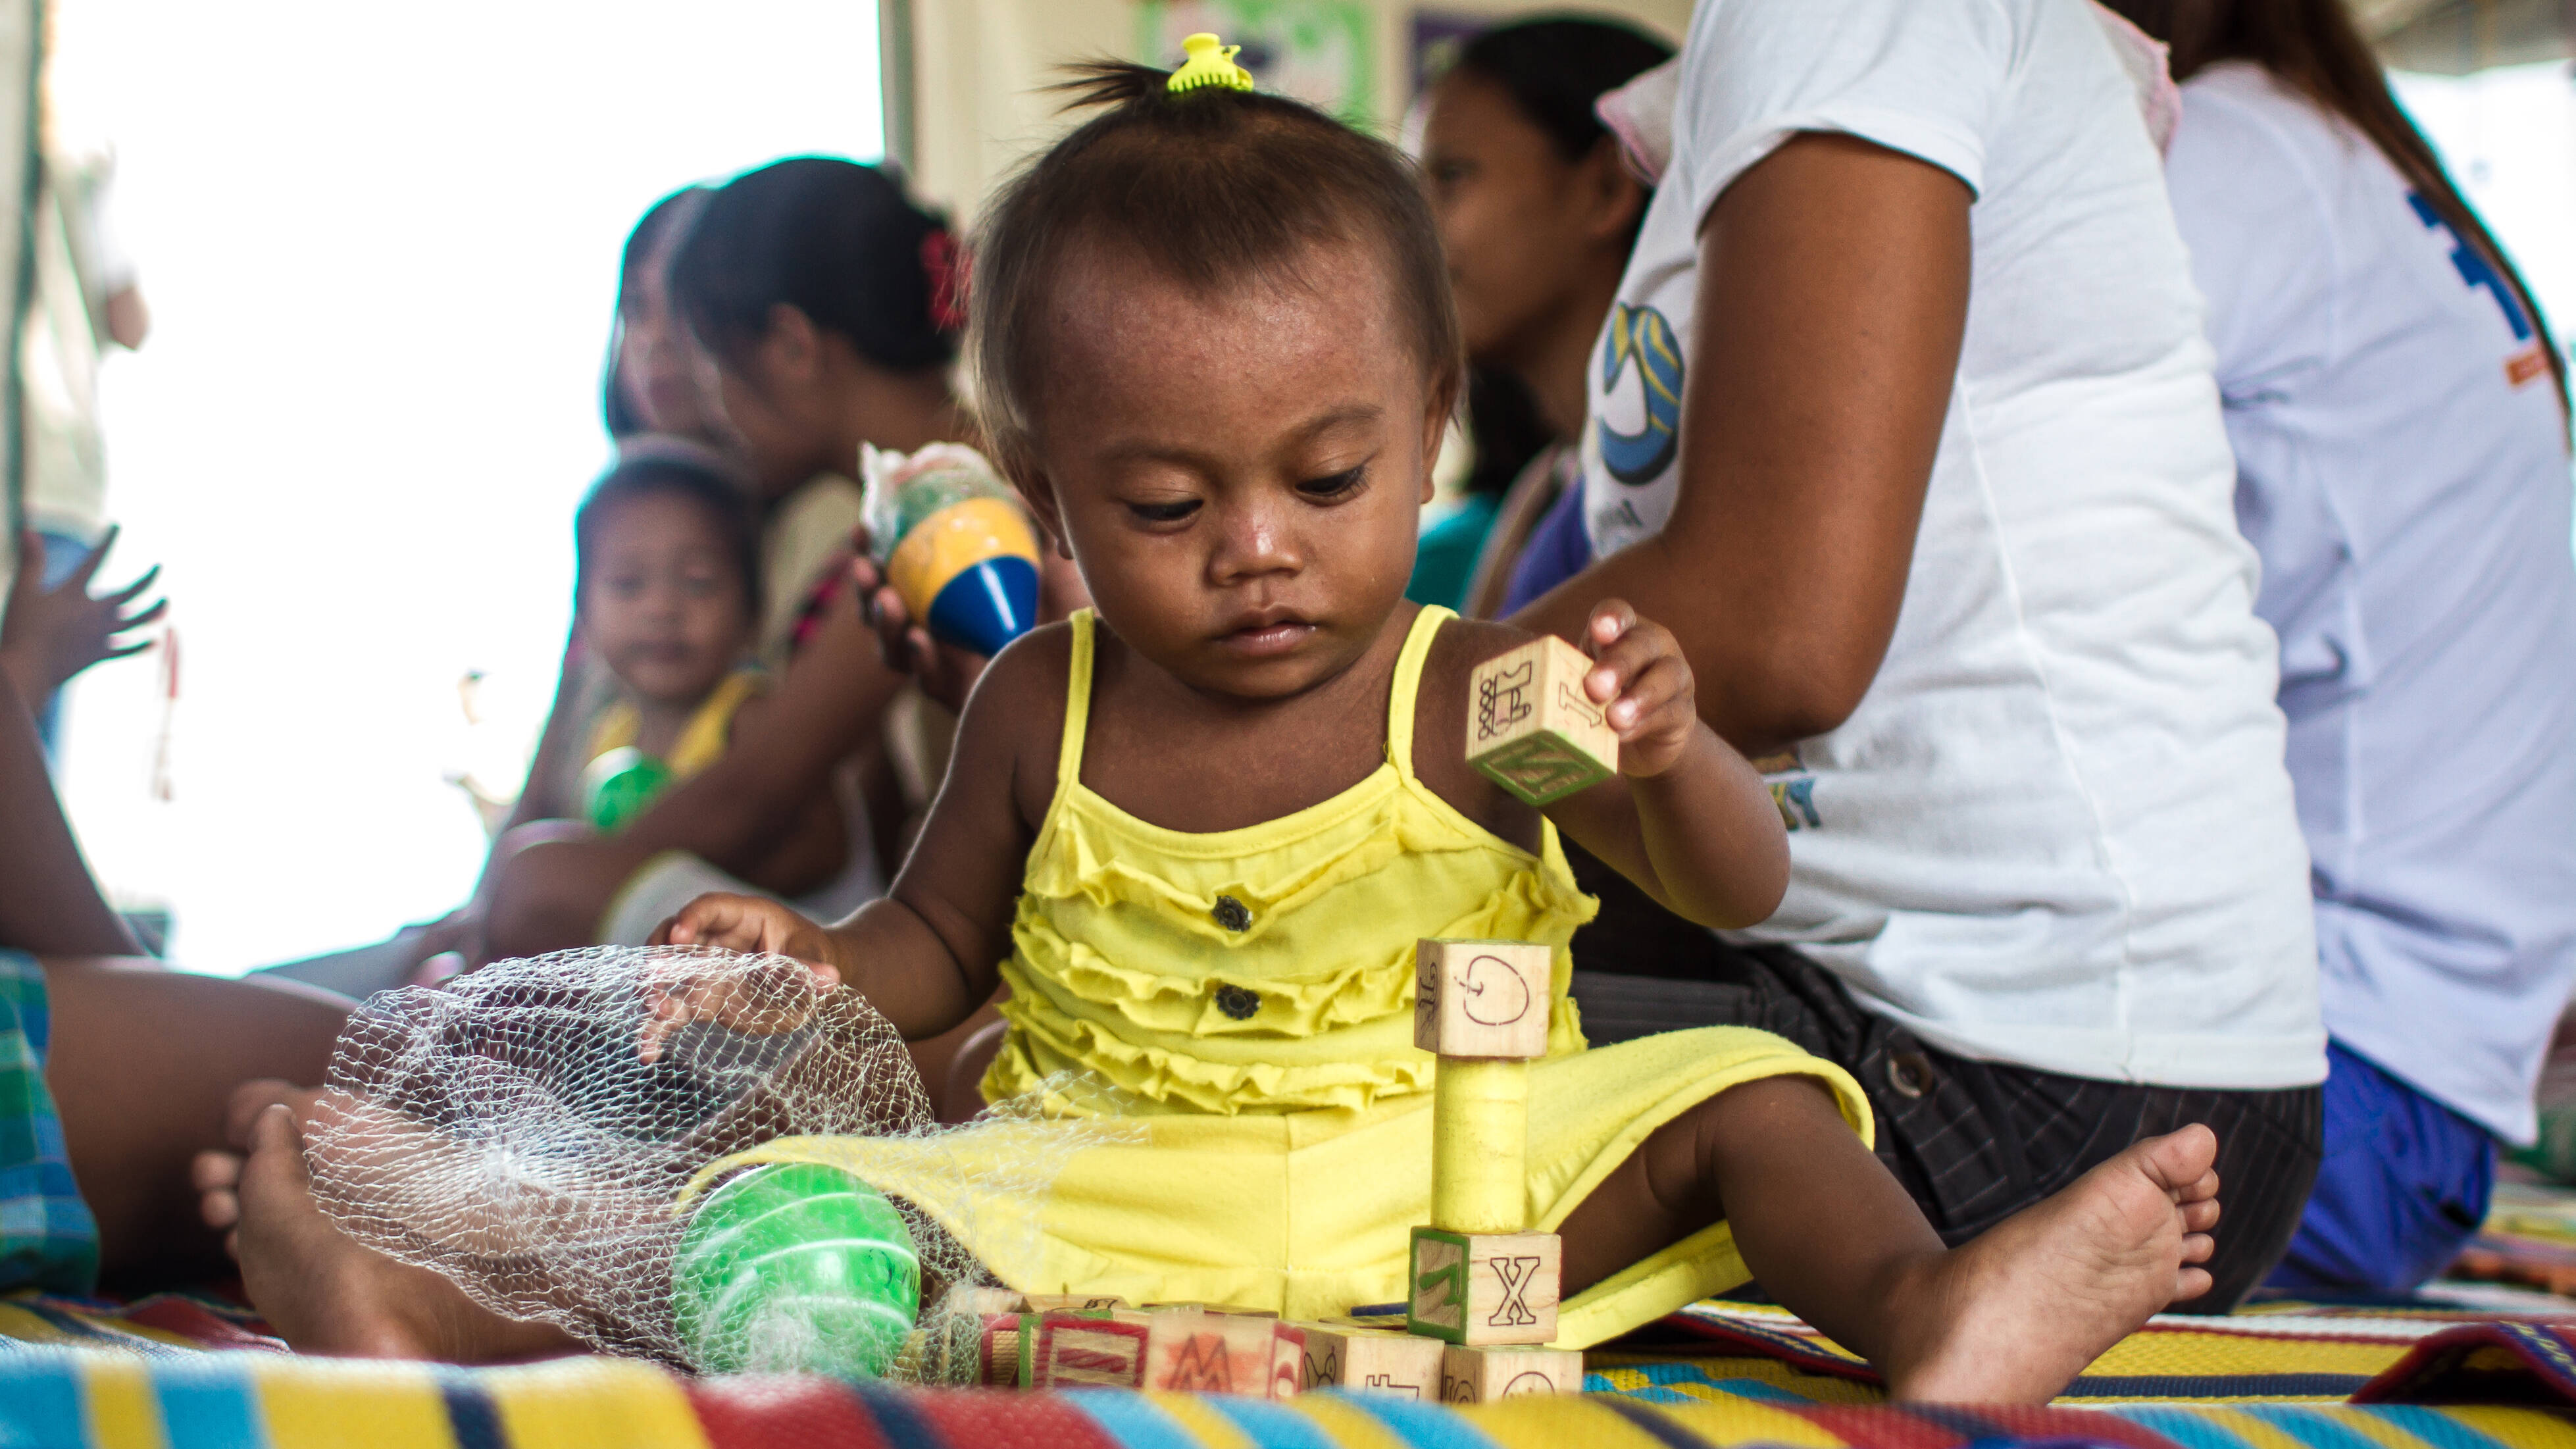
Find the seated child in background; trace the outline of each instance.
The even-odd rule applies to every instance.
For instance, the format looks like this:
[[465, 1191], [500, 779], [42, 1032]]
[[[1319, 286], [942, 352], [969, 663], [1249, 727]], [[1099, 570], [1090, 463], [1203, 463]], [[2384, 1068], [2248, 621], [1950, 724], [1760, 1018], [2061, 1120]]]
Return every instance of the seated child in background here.
[[[755, 896], [702, 896], [658, 933], [671, 941], [783, 953], [861, 994], [912, 1039], [946, 1031], [1008, 982], [1007, 1037], [985, 1083], [996, 1098], [1087, 1074], [1138, 1133], [1075, 1153], [1038, 1210], [1040, 1232], [977, 1235], [975, 1213], [941, 1199], [955, 1171], [908, 1172], [902, 1143], [793, 1138], [763, 1151], [837, 1161], [938, 1217], [1011, 1286], [1264, 1306], [1305, 1318], [1402, 1298], [1408, 1229], [1429, 1216], [1433, 1058], [1413, 1047], [1413, 946], [1418, 937], [1522, 939], [1554, 946], [1550, 1057], [1532, 1067], [1526, 1218], [1564, 1238], [1563, 1346], [1593, 1344], [1754, 1274], [1780, 1302], [1881, 1366], [1894, 1393], [1915, 1399], [2042, 1400], [2167, 1301], [2204, 1292], [2217, 1192], [2207, 1128], [2142, 1142], [1974, 1242], [1948, 1250], [1869, 1149], [1869, 1106], [1844, 1072], [1767, 1033], [1717, 1026], [1587, 1050], [1567, 988], [1569, 936], [1593, 911], [1566, 869], [1559, 828], [1686, 917], [1740, 927], [1773, 911], [1786, 883], [1787, 842], [1760, 776], [1698, 720], [1693, 677], [1669, 633], [1613, 600], [1594, 610], [1582, 644], [1598, 663], [1583, 682], [1621, 738], [1619, 777], [1534, 811], [1460, 758], [1472, 669], [1528, 636], [1403, 601], [1432, 460], [1461, 379], [1460, 344], [1439, 245], [1418, 184], [1395, 151], [1286, 98], [1213, 88], [1171, 95], [1159, 71], [1105, 64], [1085, 69], [1084, 102], [1109, 106], [1014, 179], [991, 205], [979, 241], [972, 358], [997, 453], [1091, 590], [1097, 610], [1029, 634], [992, 661], [968, 704], [949, 776], [893, 893], [830, 928]], [[259, 1117], [247, 1166], [201, 1177], [212, 1217], [239, 1221], [245, 1283], [273, 1323], [310, 1346], [471, 1356], [507, 1350], [514, 1326], [472, 1310], [450, 1284], [366, 1253], [315, 1214], [282, 1109]], [[684, 1020], [727, 1010], [719, 985], [679, 979], [656, 1002], [646, 1055]], [[973, 1128], [937, 1145], [971, 1160]]]
[[[731, 481], [682, 457], [646, 454], [622, 461], [595, 485], [575, 516], [577, 624], [584, 643], [618, 680], [619, 696], [596, 719], [582, 754], [581, 797], [573, 812], [601, 830], [613, 830], [643, 809], [662, 788], [698, 773], [722, 754], [736, 725], [761, 709], [764, 677], [749, 656], [761, 613], [758, 521], [751, 502]], [[840, 870], [848, 851], [844, 811], [828, 794], [817, 797], [747, 879], [791, 896]]]

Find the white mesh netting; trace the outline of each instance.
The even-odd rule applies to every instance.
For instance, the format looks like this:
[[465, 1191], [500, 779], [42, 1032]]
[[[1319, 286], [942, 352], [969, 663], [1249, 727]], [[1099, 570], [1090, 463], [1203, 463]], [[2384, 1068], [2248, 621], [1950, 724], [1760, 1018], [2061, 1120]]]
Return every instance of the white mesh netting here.
[[[1104, 1140], [1100, 1125], [1048, 1115], [1035, 1101], [1000, 1105], [964, 1128], [941, 1128], [894, 1026], [849, 989], [820, 990], [804, 966], [783, 958], [669, 947], [593, 949], [497, 963], [440, 989], [407, 989], [372, 997], [344, 1029], [306, 1148], [317, 1200], [334, 1223], [369, 1248], [446, 1275], [478, 1303], [509, 1318], [551, 1321], [598, 1348], [701, 1369], [832, 1367], [828, 1328], [792, 1314], [730, 1350], [695, 1341], [674, 1310], [674, 1259], [700, 1198], [687, 1190], [709, 1164], [783, 1137], [835, 1137], [902, 1146], [910, 1188], [978, 1243], [1037, 1230], [1033, 1208], [1075, 1149]], [[951, 1232], [889, 1187], [918, 1255], [922, 1327], [884, 1369], [897, 1378], [961, 1377], [950, 1341], [971, 1342], [970, 1324], [944, 1321], [941, 1305], [993, 1280]], [[648, 1050], [646, 1028], [657, 1009], [683, 1023]], [[1053, 1083], [1046, 1096], [1060, 1107], [1066, 1084]]]

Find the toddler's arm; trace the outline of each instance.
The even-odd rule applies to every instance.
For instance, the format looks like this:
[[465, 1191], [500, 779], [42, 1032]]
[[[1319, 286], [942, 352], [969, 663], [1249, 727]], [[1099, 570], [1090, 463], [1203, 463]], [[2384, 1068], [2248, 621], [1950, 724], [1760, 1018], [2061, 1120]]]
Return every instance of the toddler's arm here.
[[1555, 803], [1546, 812], [1571, 838], [1640, 885], [1669, 909], [1703, 925], [1736, 929], [1757, 923], [1775, 911], [1788, 882], [1787, 835], [1765, 784], [1748, 762], [1700, 721], [1691, 668], [1670, 631], [1638, 616], [1626, 602], [1612, 598], [1593, 607], [1581, 643], [1596, 661], [1583, 684], [1621, 740], [1619, 766], [1625, 789], [1595, 787]]
[[983, 673], [963, 716], [948, 773], [919, 838], [890, 893], [836, 926], [823, 926], [765, 898], [710, 894], [693, 901], [656, 933], [656, 941], [778, 953], [807, 963], [862, 994], [909, 1040], [938, 1035], [965, 1019], [998, 989], [998, 962], [1009, 952], [1011, 919], [1034, 825], [1052, 791], [1054, 747], [1061, 724], [1064, 631], [1051, 628], [1026, 637], [999, 655]]

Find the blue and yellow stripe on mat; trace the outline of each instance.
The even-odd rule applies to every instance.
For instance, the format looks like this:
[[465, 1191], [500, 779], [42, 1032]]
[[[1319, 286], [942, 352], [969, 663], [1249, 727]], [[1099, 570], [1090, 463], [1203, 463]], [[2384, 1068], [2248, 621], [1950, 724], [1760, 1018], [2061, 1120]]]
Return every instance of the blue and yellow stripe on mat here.
[[1104, 1390], [1064, 1394], [909, 1390], [808, 1379], [684, 1381], [641, 1362], [591, 1358], [482, 1370], [302, 1358], [240, 1351], [169, 1357], [37, 1347], [0, 1355], [0, 1445], [72, 1449], [311, 1449], [382, 1445], [392, 1449], [961, 1449], [998, 1444], [1058, 1449], [1690, 1449], [2265, 1449], [2576, 1449], [2576, 1424], [2564, 1411], [2498, 1407], [2250, 1405], [2139, 1405], [2110, 1410], [1767, 1401], [1756, 1395], [1657, 1403], [1631, 1393], [1525, 1399], [1455, 1410], [1382, 1397], [1317, 1394], [1283, 1403]]

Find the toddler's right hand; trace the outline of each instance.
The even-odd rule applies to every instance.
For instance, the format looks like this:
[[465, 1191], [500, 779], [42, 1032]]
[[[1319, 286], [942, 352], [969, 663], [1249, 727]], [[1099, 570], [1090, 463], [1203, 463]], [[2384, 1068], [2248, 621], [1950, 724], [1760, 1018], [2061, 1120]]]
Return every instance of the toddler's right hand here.
[[732, 951], [787, 956], [830, 970], [832, 964], [829, 937], [822, 927], [784, 904], [766, 897], [710, 892], [694, 898], [675, 915], [662, 921], [648, 939], [647, 945], [706, 946]]
[[843, 984], [831, 958], [831, 941], [824, 929], [780, 902], [758, 896], [712, 893], [698, 896], [655, 929], [647, 944], [712, 947], [734, 952], [791, 958], [803, 968], [804, 980], [790, 979], [796, 969], [778, 961], [748, 966], [728, 958], [680, 959], [666, 964], [647, 984], [647, 1019], [639, 1042], [642, 1061], [657, 1061], [668, 1039], [693, 1020], [713, 1020], [739, 1031], [769, 1035], [801, 1026], [816, 999]]

